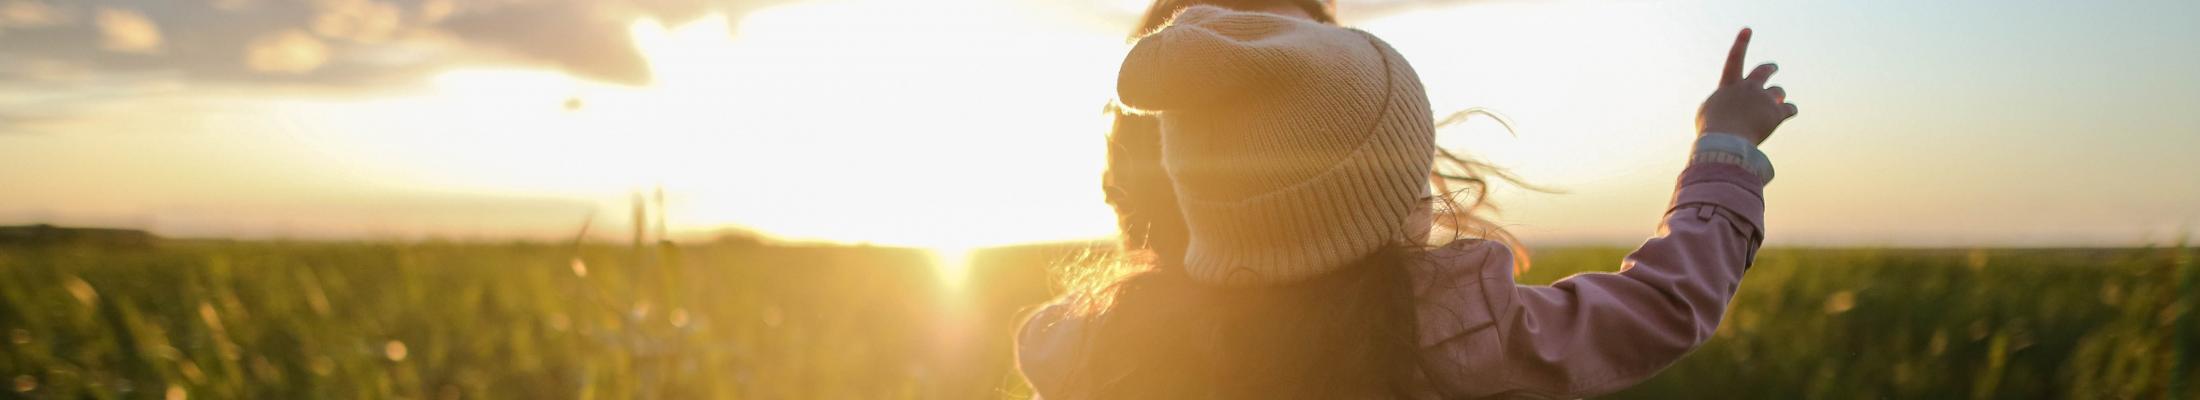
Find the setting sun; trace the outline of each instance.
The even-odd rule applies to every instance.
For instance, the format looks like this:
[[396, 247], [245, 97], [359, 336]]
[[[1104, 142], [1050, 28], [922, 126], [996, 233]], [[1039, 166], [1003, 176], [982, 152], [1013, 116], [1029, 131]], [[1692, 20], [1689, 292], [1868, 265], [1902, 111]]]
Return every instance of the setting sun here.
[[[712, 149], [716, 154], [691, 154], [686, 170], [710, 171], [701, 176], [667, 178], [666, 186], [683, 198], [672, 207], [688, 228], [733, 222], [792, 238], [947, 247], [1100, 237], [1111, 227], [1096, 184], [1104, 122], [1097, 110], [1108, 98], [1107, 60], [1122, 51], [1118, 42], [1013, 18], [903, 2], [877, 1], [804, 4], [761, 10], [742, 19], [728, 46], [659, 45], [648, 33], [635, 36], [655, 69], [656, 60], [708, 60], [665, 70], [658, 94], [693, 101], [687, 109], [725, 129], [706, 133], [687, 148]], [[681, 27], [667, 43], [702, 43], [677, 37], [712, 30]], [[713, 50], [726, 52], [721, 56], [688, 54]], [[712, 25], [723, 19], [704, 18], [695, 23]], [[999, 32], [1026, 31], [1013, 37]]]
[[[651, 83], [640, 87], [594, 83], [547, 71], [512, 69], [457, 69], [436, 76], [434, 97], [421, 101], [460, 126], [478, 148], [454, 149], [473, 170], [499, 171], [461, 186], [516, 192], [588, 196], [616, 208], [626, 192], [660, 185], [666, 190], [674, 235], [735, 226], [787, 239], [950, 248], [1103, 237], [1113, 230], [1096, 186], [1104, 121], [1098, 111], [1110, 94], [1106, 60], [1121, 51], [1121, 43], [1096, 35], [935, 8], [880, 2], [786, 6], [756, 12], [740, 20], [738, 32], [723, 15], [706, 15], [673, 27], [648, 18], [632, 23], [629, 32], [650, 69]], [[1005, 37], [994, 32], [1030, 29], [1036, 33]], [[429, 147], [465, 147], [443, 137]]]

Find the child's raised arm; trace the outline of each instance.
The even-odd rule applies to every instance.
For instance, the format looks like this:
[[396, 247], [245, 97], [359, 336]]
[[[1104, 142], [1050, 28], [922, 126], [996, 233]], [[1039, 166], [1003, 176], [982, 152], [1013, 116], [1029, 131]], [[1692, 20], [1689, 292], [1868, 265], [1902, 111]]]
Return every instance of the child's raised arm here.
[[1483, 393], [1493, 387], [1564, 396], [1590, 396], [1613, 392], [1646, 380], [1708, 340], [1715, 332], [1726, 307], [1764, 238], [1762, 190], [1772, 177], [1769, 161], [1754, 146], [1795, 111], [1778, 88], [1763, 88], [1772, 68], [1768, 63], [1745, 78], [1736, 74], [1751, 32], [1744, 30], [1738, 38], [1719, 89], [1706, 101], [1698, 121], [1703, 125], [1689, 166], [1682, 172], [1658, 235], [1648, 240], [1622, 262], [1622, 272], [1580, 274], [1547, 286], [1515, 286], [1508, 268], [1485, 268], [1479, 280], [1485, 284], [1495, 343], [1476, 335], [1456, 335], [1436, 345], [1433, 351], [1460, 364], [1458, 368], [1435, 368], [1436, 381], [1456, 393]]

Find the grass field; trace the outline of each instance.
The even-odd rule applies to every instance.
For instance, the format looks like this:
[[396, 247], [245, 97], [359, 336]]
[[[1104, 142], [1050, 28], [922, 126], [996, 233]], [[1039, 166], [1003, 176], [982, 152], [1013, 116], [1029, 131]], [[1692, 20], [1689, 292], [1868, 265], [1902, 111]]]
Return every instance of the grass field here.
[[[923, 251], [868, 247], [785, 247], [738, 244], [687, 245], [638, 251], [624, 246], [543, 244], [212, 242], [170, 241], [146, 247], [46, 246], [0, 248], [0, 377], [7, 382], [3, 397], [46, 398], [1019, 398], [1027, 394], [1010, 368], [1007, 338], [1019, 308], [1043, 301], [1051, 292], [1047, 269], [1089, 248], [1082, 246], [1034, 246], [976, 253], [968, 281], [944, 283]], [[1887, 398], [2200, 398], [2200, 333], [2195, 333], [2195, 250], [2179, 248], [1972, 250], [1768, 249], [1748, 276], [1716, 339], [1654, 380], [1615, 397]], [[1574, 272], [1612, 269], [1626, 248], [1541, 249], [1526, 282], [1547, 282]]]

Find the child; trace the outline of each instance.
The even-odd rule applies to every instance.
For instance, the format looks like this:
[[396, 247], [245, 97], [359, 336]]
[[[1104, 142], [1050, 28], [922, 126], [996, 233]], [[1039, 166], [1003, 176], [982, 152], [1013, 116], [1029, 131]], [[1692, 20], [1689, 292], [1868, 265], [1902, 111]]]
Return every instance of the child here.
[[[1514, 251], [1500, 241], [1469, 239], [1425, 248], [1432, 225], [1461, 226], [1474, 209], [1452, 207], [1453, 215], [1439, 215], [1435, 207], [1449, 198], [1430, 189], [1435, 153], [1430, 109], [1415, 72], [1389, 45], [1364, 32], [1327, 25], [1326, 5], [1305, 0], [1234, 0], [1226, 6], [1184, 6], [1167, 26], [1140, 39], [1121, 67], [1118, 96], [1125, 106], [1157, 113], [1159, 158], [1175, 211], [1140, 214], [1180, 219], [1182, 239], [1138, 238], [1157, 252], [1147, 269], [1106, 279], [1040, 309], [1019, 332], [1018, 365], [1040, 396], [1057, 399], [1578, 397], [1610, 393], [1648, 378], [1709, 338], [1763, 236], [1761, 188], [1773, 177], [1770, 163], [1755, 147], [1795, 111], [1779, 87], [1764, 88], [1770, 64], [1741, 78], [1738, 65], [1750, 31], [1738, 38], [1720, 85], [1699, 113], [1699, 136], [1660, 233], [1625, 260], [1622, 273], [1578, 275], [1544, 288], [1512, 282]], [[1125, 204], [1117, 203], [1128, 233], [1134, 224]]]

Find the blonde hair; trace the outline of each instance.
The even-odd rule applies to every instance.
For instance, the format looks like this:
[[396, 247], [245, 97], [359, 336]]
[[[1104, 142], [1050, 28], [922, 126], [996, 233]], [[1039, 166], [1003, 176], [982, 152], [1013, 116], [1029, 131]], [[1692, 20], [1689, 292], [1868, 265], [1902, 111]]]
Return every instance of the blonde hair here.
[[[1533, 191], [1550, 193], [1556, 190], [1528, 183], [1514, 175], [1507, 169], [1473, 158], [1463, 156], [1438, 145], [1436, 159], [1437, 164], [1430, 179], [1439, 196], [1434, 224], [1454, 233], [1453, 240], [1477, 238], [1499, 242], [1513, 252], [1514, 274], [1524, 273], [1532, 266], [1529, 249], [1517, 237], [1492, 217], [1501, 209], [1489, 196], [1493, 180]], [[1438, 130], [1463, 122], [1472, 116], [1480, 115], [1494, 120], [1510, 134], [1517, 136], [1517, 132], [1509, 118], [1483, 107], [1470, 107], [1453, 113], [1436, 122]]]

